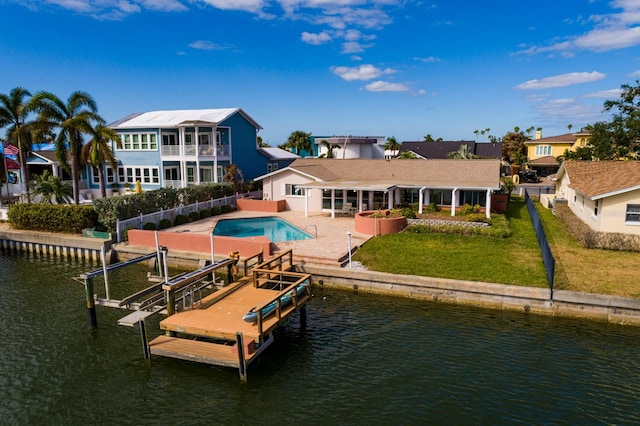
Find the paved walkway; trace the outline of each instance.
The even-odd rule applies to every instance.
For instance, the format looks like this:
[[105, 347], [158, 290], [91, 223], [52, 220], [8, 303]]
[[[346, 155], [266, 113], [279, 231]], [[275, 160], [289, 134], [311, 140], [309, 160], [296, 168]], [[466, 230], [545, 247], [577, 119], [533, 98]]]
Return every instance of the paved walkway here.
[[277, 216], [306, 231], [315, 235], [317, 229], [317, 237], [313, 239], [302, 240], [287, 242], [272, 243], [272, 249], [276, 254], [281, 251], [285, 251], [291, 248], [297, 263], [308, 263], [337, 265], [344, 264], [348, 259], [348, 252], [349, 242], [347, 232], [351, 232], [351, 245], [353, 250], [369, 239], [372, 236], [355, 232], [353, 217], [337, 215], [333, 220], [328, 213], [318, 213], [305, 217], [303, 212], [291, 211], [272, 213], [249, 211], [236, 211], [234, 212], [200, 220], [165, 230], [171, 232], [211, 233], [218, 220], [232, 218], [243, 218], [273, 216]]

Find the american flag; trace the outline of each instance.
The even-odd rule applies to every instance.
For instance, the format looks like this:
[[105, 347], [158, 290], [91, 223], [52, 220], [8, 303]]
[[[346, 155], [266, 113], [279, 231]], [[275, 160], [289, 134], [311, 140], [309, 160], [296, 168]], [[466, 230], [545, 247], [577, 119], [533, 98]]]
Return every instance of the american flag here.
[[10, 144], [1, 143], [0, 154], [4, 155], [6, 159], [7, 168], [9, 169], [16, 170], [20, 169], [20, 165], [17, 161], [18, 152], [18, 148]]

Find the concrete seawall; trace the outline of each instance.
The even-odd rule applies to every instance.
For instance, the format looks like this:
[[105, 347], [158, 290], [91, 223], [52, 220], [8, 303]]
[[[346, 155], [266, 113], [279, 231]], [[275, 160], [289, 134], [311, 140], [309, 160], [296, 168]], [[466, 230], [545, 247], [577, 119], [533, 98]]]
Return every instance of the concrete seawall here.
[[640, 325], [640, 299], [558, 290], [554, 291], [554, 301], [550, 300], [550, 289], [437, 278], [391, 274], [371, 271], [353, 270], [343, 268], [308, 265], [297, 266], [300, 271], [312, 274], [314, 285], [375, 293], [408, 297], [432, 301], [520, 311], [537, 314], [587, 318], [621, 324]]
[[101, 251], [103, 248], [110, 259], [111, 241], [97, 238], [83, 237], [82, 236], [42, 232], [38, 231], [16, 230], [5, 227], [0, 227], [0, 249], [4, 251], [29, 253], [62, 257], [68, 257], [97, 262], [101, 262]]

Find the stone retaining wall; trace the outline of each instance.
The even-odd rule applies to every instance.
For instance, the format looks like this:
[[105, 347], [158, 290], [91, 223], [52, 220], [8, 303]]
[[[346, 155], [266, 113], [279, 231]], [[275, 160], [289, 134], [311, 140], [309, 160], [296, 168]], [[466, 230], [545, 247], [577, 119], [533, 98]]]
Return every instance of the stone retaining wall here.
[[456, 226], [478, 228], [487, 228], [491, 226], [488, 223], [482, 222], [473, 222], [459, 221], [436, 219], [408, 219], [407, 221], [408, 226], [413, 225], [441, 226]]

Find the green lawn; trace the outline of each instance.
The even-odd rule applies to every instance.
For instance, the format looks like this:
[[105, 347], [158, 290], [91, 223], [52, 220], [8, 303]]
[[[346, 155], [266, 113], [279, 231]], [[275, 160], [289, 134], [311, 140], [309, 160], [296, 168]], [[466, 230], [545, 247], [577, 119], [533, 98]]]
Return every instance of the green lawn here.
[[451, 234], [424, 234], [402, 233], [376, 237], [365, 243], [354, 255], [354, 259], [361, 262], [372, 270], [394, 273], [489, 282], [538, 287], [547, 287], [546, 276], [536, 236], [523, 201], [512, 201], [509, 205], [509, 226], [513, 235], [508, 238], [500, 238], [485, 236], [466, 236]]

